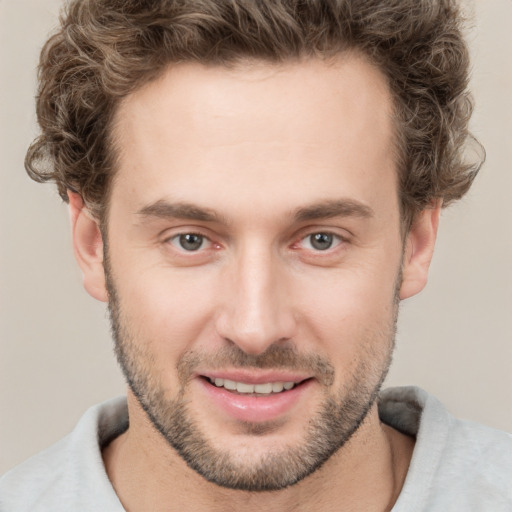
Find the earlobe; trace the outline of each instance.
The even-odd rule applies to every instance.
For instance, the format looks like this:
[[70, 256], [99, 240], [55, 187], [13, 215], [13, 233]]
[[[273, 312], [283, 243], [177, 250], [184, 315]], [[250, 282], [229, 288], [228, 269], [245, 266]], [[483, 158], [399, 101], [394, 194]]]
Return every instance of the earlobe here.
[[432, 259], [437, 233], [441, 208], [441, 200], [437, 202], [419, 213], [414, 220], [406, 239], [402, 269], [402, 281], [400, 289], [400, 299], [402, 300], [410, 297], [420, 292], [426, 286], [429, 267]]
[[105, 277], [103, 261], [103, 242], [98, 220], [94, 218], [85, 205], [81, 196], [77, 193], [68, 190], [70, 218], [72, 229], [72, 233], [73, 245], [75, 257], [83, 273], [83, 281], [86, 291], [93, 297], [102, 302], [106, 302], [108, 298], [105, 281]]

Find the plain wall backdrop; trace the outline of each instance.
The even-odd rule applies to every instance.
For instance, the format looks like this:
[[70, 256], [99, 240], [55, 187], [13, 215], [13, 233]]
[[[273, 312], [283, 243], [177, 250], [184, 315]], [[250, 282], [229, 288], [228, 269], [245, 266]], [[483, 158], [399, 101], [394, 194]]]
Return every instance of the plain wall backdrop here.
[[[52, 185], [37, 185], [27, 178], [23, 166], [25, 150], [37, 132], [34, 110], [35, 74], [38, 53], [50, 30], [56, 27], [60, 0], [0, 0], [0, 397], [0, 473], [69, 433], [87, 407], [124, 391], [123, 381], [114, 359], [104, 304], [96, 303], [81, 287], [81, 276], [73, 258], [67, 210]], [[438, 396], [455, 415], [512, 431], [512, 99], [512, 0], [466, 0], [467, 8], [475, 13], [474, 25], [469, 33], [474, 65], [472, 87], [477, 104], [472, 129], [487, 149], [487, 162], [468, 197], [444, 212], [427, 290], [402, 304], [394, 364], [386, 385], [419, 385]]]

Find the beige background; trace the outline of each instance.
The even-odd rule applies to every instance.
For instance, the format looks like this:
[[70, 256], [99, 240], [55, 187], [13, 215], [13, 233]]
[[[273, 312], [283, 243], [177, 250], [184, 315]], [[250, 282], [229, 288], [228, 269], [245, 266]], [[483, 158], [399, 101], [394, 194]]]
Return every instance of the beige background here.
[[[0, 473], [66, 434], [88, 406], [123, 392], [123, 383], [113, 357], [104, 307], [87, 296], [81, 286], [81, 278], [73, 260], [66, 209], [51, 186], [32, 183], [23, 171], [24, 151], [36, 132], [33, 102], [37, 54], [49, 30], [56, 26], [59, 0], [0, 0], [0, 145]], [[476, 12], [476, 22], [470, 36], [474, 57], [473, 89], [478, 103], [472, 129], [487, 147], [488, 161], [468, 198], [444, 213], [428, 288], [419, 296], [403, 304], [394, 366], [387, 383], [394, 385], [418, 384], [435, 394], [457, 415], [512, 431], [512, 175], [511, 171], [512, 153], [512, 0], [468, 0], [468, 6]]]

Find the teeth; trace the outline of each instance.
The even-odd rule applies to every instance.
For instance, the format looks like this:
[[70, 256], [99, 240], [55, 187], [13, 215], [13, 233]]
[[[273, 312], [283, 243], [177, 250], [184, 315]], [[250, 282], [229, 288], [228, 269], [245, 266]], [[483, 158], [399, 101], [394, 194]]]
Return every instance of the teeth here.
[[272, 383], [268, 383], [264, 384], [259, 384], [254, 386], [254, 391], [257, 393], [265, 394], [269, 394], [272, 392], [273, 388]]
[[226, 389], [230, 390], [234, 390], [233, 391], [237, 389], [237, 384], [233, 381], [225, 379], [223, 385]]
[[236, 388], [237, 392], [242, 393], [254, 393], [254, 385], [237, 382], [236, 384]]
[[215, 380], [210, 379], [210, 381], [218, 387], [223, 387], [228, 390], [233, 391], [237, 391], [238, 393], [249, 394], [265, 394], [278, 393], [284, 390], [290, 390], [295, 386], [295, 382], [278, 382], [259, 384], [249, 384], [241, 382], [237, 382], [226, 379], [219, 378], [215, 378]]
[[272, 391], [276, 393], [279, 392], [283, 391], [284, 387], [284, 384], [281, 382], [277, 382], [272, 384]]

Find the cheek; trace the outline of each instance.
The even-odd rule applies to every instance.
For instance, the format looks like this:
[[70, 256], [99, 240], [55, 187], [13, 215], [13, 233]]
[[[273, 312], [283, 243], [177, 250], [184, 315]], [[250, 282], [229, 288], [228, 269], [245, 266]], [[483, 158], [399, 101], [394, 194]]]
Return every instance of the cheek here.
[[197, 341], [211, 337], [213, 326], [213, 315], [215, 300], [215, 283], [211, 276], [205, 275], [199, 276], [200, 272], [181, 272], [171, 268], [156, 268], [140, 270], [134, 269], [133, 273], [124, 276], [118, 287], [123, 314], [137, 343], [143, 343], [149, 351], [158, 356], [175, 360], [186, 351], [196, 346]]
[[[302, 311], [302, 328], [305, 338], [314, 340], [313, 344], [325, 351], [334, 364], [339, 363], [345, 369], [361, 358], [364, 353], [384, 350], [388, 350], [390, 339], [393, 335], [395, 311], [395, 292], [397, 271], [385, 273], [362, 268], [345, 270], [318, 277], [312, 282], [303, 282], [300, 290], [295, 290], [295, 295], [302, 298], [297, 308]], [[399, 266], [394, 263], [393, 269]]]

